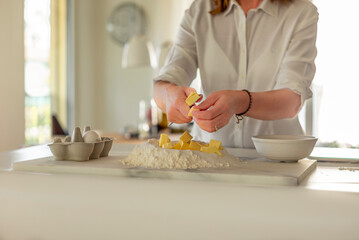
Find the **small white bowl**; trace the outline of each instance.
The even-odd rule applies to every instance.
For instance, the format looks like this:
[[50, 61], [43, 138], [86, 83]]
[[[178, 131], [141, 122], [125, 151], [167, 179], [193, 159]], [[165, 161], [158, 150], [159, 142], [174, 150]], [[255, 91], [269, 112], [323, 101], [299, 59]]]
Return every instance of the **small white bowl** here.
[[253, 136], [252, 139], [256, 149], [259, 154], [267, 158], [275, 161], [286, 162], [295, 162], [301, 159], [308, 157], [312, 151], [317, 141], [317, 138], [311, 136], [293, 135], [263, 135], [259, 136]]

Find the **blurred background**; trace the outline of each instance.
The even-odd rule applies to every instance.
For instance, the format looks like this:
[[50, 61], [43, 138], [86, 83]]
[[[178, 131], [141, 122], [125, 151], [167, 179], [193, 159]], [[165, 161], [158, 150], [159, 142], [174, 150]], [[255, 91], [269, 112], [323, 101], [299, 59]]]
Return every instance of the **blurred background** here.
[[[54, 135], [71, 134], [74, 127], [88, 125], [105, 133], [138, 138], [145, 138], [166, 126], [165, 116], [157, 109], [152, 100], [152, 79], [158, 72], [175, 38], [178, 27], [185, 10], [190, 6], [192, 0], [101, 0], [0, 0], [0, 81], [1, 85], [0, 92], [0, 151], [49, 142]], [[317, 72], [313, 84], [313, 99], [307, 103], [300, 114], [301, 121], [308, 135], [313, 135], [319, 138], [318, 145], [330, 147], [344, 147], [355, 148], [359, 147], [359, 113], [357, 106], [359, 102], [359, 74], [357, 70], [359, 51], [359, 31], [356, 26], [359, 16], [354, 12], [358, 3], [353, 0], [343, 0], [340, 7], [334, 0], [313, 0], [319, 11]], [[192, 85], [199, 91], [199, 79]], [[141, 135], [141, 131], [147, 132]]]

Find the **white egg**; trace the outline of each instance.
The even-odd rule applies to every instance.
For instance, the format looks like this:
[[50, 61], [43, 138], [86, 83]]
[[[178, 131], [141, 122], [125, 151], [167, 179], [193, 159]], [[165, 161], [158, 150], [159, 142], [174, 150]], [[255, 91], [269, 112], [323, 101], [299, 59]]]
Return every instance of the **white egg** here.
[[83, 136], [84, 143], [85, 142], [90, 143], [97, 142], [101, 141], [101, 137], [99, 133], [98, 132], [94, 130], [90, 130], [90, 131], [85, 132]]

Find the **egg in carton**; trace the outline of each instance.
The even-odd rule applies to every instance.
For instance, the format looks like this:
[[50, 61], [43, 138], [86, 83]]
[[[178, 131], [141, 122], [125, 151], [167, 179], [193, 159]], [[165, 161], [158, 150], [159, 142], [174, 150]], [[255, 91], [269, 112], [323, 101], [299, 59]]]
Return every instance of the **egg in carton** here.
[[81, 133], [81, 129], [78, 127], [75, 128], [71, 137], [67, 136], [63, 139], [59, 138], [55, 138], [53, 142], [48, 145], [56, 160], [65, 160], [82, 161], [86, 161], [92, 159], [97, 159], [101, 157], [107, 157], [111, 149], [114, 138], [101, 137], [99, 133], [95, 130], [91, 130], [89, 126], [86, 126], [82, 134]]

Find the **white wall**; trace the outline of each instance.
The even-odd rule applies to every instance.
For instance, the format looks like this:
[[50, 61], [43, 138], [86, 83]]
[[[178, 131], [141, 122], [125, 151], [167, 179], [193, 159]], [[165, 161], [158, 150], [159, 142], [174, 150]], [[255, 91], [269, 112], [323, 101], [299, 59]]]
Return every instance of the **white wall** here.
[[76, 125], [88, 125], [87, 120], [91, 118], [90, 124], [95, 124], [95, 116], [94, 112], [97, 108], [95, 97], [96, 87], [95, 88], [96, 80], [95, 75], [97, 71], [95, 65], [96, 57], [94, 48], [96, 47], [95, 40], [96, 37], [94, 25], [96, 21], [95, 16], [95, 0], [75, 0], [73, 5], [75, 9], [74, 18], [75, 23], [74, 28], [75, 51], [74, 55], [75, 57], [74, 61], [75, 79], [75, 121]]
[[[106, 30], [106, 22], [112, 11], [117, 5], [128, 0], [105, 0], [101, 1], [91, 0], [75, 0], [75, 69], [76, 91], [76, 106], [75, 125], [79, 126], [90, 125], [94, 128], [118, 133], [125, 125], [137, 125], [138, 113], [138, 102], [142, 99], [150, 99], [152, 92], [152, 79], [156, 72], [149, 68], [127, 69], [121, 69], [122, 47], [112, 40]], [[184, 11], [192, 0], [137, 0], [136, 3], [144, 8], [148, 18], [148, 37], [157, 49], [166, 40], [173, 40]]]
[[24, 18], [23, 14], [24, 2], [23, 0], [0, 0], [0, 135], [0, 151], [15, 149], [21, 147], [24, 143], [24, 127], [25, 123], [24, 116], [24, 30]]

